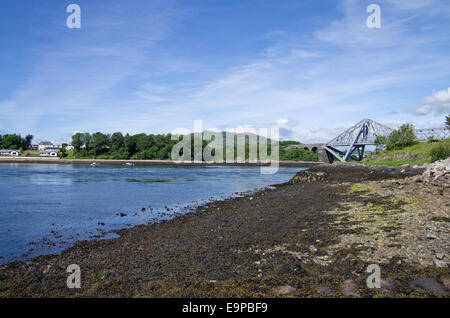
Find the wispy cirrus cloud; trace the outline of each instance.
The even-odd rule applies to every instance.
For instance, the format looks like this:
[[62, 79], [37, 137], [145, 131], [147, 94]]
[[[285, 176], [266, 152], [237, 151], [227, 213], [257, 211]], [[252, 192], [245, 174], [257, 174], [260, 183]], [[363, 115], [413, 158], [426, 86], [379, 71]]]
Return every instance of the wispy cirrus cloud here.
[[[242, 23], [233, 15], [223, 15], [225, 27], [209, 31], [196, 25], [199, 19], [208, 20], [212, 8], [196, 7], [175, 1], [116, 1], [110, 5], [90, 8], [89, 2], [80, 6], [89, 13], [79, 33], [58, 28], [56, 20], [37, 32], [40, 37], [58, 39], [33, 46], [35, 63], [29, 69], [24, 81], [5, 97], [0, 96], [0, 123], [11, 130], [38, 132], [39, 136], [51, 139], [64, 138], [73, 131], [169, 132], [175, 128], [192, 126], [193, 120], [202, 119], [207, 127], [257, 127], [279, 125], [284, 138], [294, 138], [305, 142], [324, 141], [367, 116], [383, 123], [389, 122], [438, 123], [442, 119], [434, 116], [437, 104], [420, 102], [417, 106], [430, 106], [429, 111], [423, 107], [421, 121], [410, 110], [433, 91], [447, 86], [450, 75], [450, 49], [447, 38], [450, 27], [445, 11], [448, 5], [445, 1], [379, 1], [382, 11], [382, 29], [368, 29], [365, 23], [367, 17], [366, 6], [373, 1], [343, 0], [335, 7], [315, 9], [316, 21], [309, 26], [305, 23], [283, 29], [278, 21], [264, 20], [264, 26], [269, 24], [272, 30], [255, 29], [251, 36], [258, 39], [259, 51], [239, 51], [239, 56], [225, 57], [220, 53], [226, 46], [235, 45], [243, 29], [222, 37], [234, 23]], [[427, 11], [441, 8], [442, 15], [437, 12], [431, 17], [423, 13], [424, 7]], [[220, 37], [224, 41], [214, 44], [213, 37]]]
[[53, 11], [59, 7], [37, 8], [39, 12], [45, 11], [49, 18], [46, 27], [32, 32], [36, 36], [54, 40], [33, 46], [33, 57], [26, 78], [11, 94], [8, 100], [0, 100], [0, 111], [7, 120], [9, 125], [5, 125], [21, 131], [38, 131], [38, 137], [51, 136], [55, 139], [62, 135], [66, 136], [68, 130], [100, 130], [112, 125], [108, 121], [119, 121], [120, 117], [113, 115], [120, 108], [125, 106], [124, 101], [133, 94], [133, 89], [124, 89], [124, 82], [132, 82], [133, 78], [145, 75], [140, 68], [145, 65], [148, 72], [157, 67], [152, 57], [152, 53], [171, 31], [175, 20], [182, 16], [183, 12], [174, 9], [171, 2], [154, 1], [143, 10], [135, 3], [120, 0], [98, 8], [84, 1], [80, 3], [83, 13], [91, 13], [83, 15], [83, 27], [79, 30], [70, 30], [59, 20], [53, 17]]
[[[325, 139], [314, 126], [323, 126], [322, 130], [340, 126], [343, 121], [349, 125], [367, 116], [383, 122], [396, 120], [416, 121], [410, 114], [411, 104], [416, 97], [414, 91], [424, 91], [423, 82], [441, 82], [450, 75], [450, 54], [440, 48], [442, 36], [433, 32], [418, 33], [418, 26], [407, 16], [398, 13], [384, 18], [383, 27], [379, 30], [368, 29], [365, 24], [365, 5], [359, 1], [342, 1], [342, 10], [344, 17], [330, 22], [326, 27], [312, 31], [307, 42], [300, 42], [298, 32], [279, 32], [269, 35], [276, 43], [263, 50], [260, 56], [243, 65], [233, 67], [223, 72], [217, 78], [186, 90], [173, 89], [179, 100], [172, 100], [171, 105], [182, 104], [191, 110], [184, 119], [192, 120], [197, 115], [217, 126], [222, 122], [236, 125], [271, 123], [270, 118], [289, 118], [299, 123], [296, 129], [307, 128], [316, 133], [318, 139]], [[388, 8], [394, 12], [386, 3], [382, 8]], [[308, 134], [305, 138], [311, 139]]]

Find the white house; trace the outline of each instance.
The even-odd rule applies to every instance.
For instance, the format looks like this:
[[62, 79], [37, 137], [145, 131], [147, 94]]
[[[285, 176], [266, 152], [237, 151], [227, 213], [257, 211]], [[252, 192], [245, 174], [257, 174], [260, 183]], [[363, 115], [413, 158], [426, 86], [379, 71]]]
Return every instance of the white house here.
[[44, 156], [57, 157], [58, 155], [58, 151], [56, 150], [40, 150], [40, 156]]
[[0, 151], [0, 155], [5, 156], [19, 156], [21, 155], [21, 151], [19, 150], [13, 150], [3, 149], [1, 150]]
[[41, 141], [38, 146], [39, 151], [40, 150], [44, 150], [48, 147], [54, 146], [53, 145], [53, 143], [49, 141]]
[[47, 141], [43, 141], [39, 143], [38, 149], [41, 150], [54, 150], [62, 148], [59, 146], [61, 145], [54, 144], [53, 142]]
[[67, 145], [66, 148], [66, 150], [74, 150], [74, 146], [70, 145]]

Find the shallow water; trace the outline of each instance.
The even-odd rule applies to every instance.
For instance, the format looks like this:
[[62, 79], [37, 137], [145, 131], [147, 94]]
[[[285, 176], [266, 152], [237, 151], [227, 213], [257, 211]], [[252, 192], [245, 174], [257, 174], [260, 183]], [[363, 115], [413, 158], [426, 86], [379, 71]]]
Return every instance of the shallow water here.
[[193, 206], [213, 200], [234, 196], [238, 193], [260, 189], [270, 185], [285, 182], [292, 178], [302, 168], [280, 167], [278, 173], [271, 175], [261, 175], [259, 167], [213, 166], [143, 166], [130, 168], [118, 165], [102, 165], [96, 168], [84, 165], [31, 164], [0, 164], [0, 263], [19, 259], [25, 260], [38, 255], [58, 252], [79, 240], [116, 237], [112, 230], [130, 227], [139, 224], [149, 224], [163, 220], [171, 219], [179, 213], [189, 212], [188, 206]]

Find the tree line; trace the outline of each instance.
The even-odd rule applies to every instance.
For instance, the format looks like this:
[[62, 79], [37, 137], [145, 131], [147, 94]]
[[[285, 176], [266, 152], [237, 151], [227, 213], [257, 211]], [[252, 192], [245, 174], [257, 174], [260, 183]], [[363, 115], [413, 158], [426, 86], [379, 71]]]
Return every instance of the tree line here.
[[33, 137], [34, 136], [30, 134], [23, 138], [22, 139], [21, 135], [15, 134], [6, 134], [4, 135], [0, 135], [0, 149], [22, 150], [25, 150], [30, 148]]
[[73, 135], [71, 144], [74, 148], [74, 155], [77, 157], [93, 157], [107, 159], [160, 159], [158, 160], [170, 159], [170, 152], [172, 148], [178, 141], [171, 139], [171, 134], [161, 135], [163, 134], [154, 135], [152, 134], [148, 135], [144, 133], [134, 135], [126, 134], [125, 136], [120, 132], [116, 132], [112, 134], [105, 134], [100, 132], [92, 133], [77, 133]]
[[[124, 135], [120, 132], [116, 132], [111, 134], [97, 132], [95, 133], [77, 133], [72, 136], [71, 144], [74, 148], [72, 156], [76, 158], [120, 159], [129, 159], [166, 160], [170, 160], [172, 148], [179, 140], [173, 140], [171, 134], [146, 134], [144, 133], [132, 135], [128, 134]], [[300, 148], [285, 150], [285, 147], [294, 144], [301, 144], [297, 141], [280, 141], [279, 146], [279, 156], [280, 160], [295, 160], [318, 161], [317, 154], [311, 151]], [[30, 134], [23, 138], [18, 134], [6, 134], [0, 137], [0, 149], [22, 150], [26, 150], [30, 148], [34, 136]], [[70, 154], [66, 149], [67, 144], [63, 143], [59, 156], [66, 157]], [[246, 139], [245, 148], [245, 158], [249, 159], [249, 143]], [[193, 160], [195, 155], [194, 142], [194, 136], [191, 135], [192, 141], [191, 156]], [[226, 139], [224, 134], [223, 154], [226, 155]], [[206, 139], [202, 141], [202, 153], [207, 143]], [[237, 156], [237, 144], [234, 148], [235, 159]], [[268, 154], [271, 150], [270, 142], [268, 142]], [[257, 146], [259, 150], [259, 141]]]
[[[144, 159], [151, 160], [170, 160], [173, 146], [178, 143], [178, 140], [173, 140], [171, 134], [166, 134], [148, 135], [144, 133], [133, 135], [128, 134], [124, 135], [120, 132], [109, 134], [98, 132], [92, 134], [79, 132], [73, 135], [71, 144], [74, 148], [74, 157], [81, 158], [116, 159], [135, 159], [140, 160]], [[309, 160], [318, 161], [317, 154], [311, 151], [303, 149], [292, 149], [286, 152], [283, 148], [291, 144], [299, 144], [299, 142], [293, 141], [282, 141], [280, 144], [280, 160]], [[194, 139], [194, 135], [191, 134], [191, 159], [195, 158]], [[246, 139], [245, 148], [245, 158], [249, 159], [249, 143]], [[202, 149], [196, 151], [201, 151], [202, 153], [208, 142], [205, 140], [202, 141]], [[224, 138], [223, 152], [225, 157], [226, 151], [226, 138]], [[234, 148], [235, 159], [237, 155], [237, 144]], [[271, 150], [270, 142], [268, 142], [268, 154]], [[257, 146], [259, 148], [259, 141]], [[212, 153], [214, 156], [214, 149]]]

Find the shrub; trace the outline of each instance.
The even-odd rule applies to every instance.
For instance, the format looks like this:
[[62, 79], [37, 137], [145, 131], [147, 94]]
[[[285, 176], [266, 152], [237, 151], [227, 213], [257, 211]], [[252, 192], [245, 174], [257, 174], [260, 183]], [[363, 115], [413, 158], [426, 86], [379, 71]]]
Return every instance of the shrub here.
[[312, 151], [300, 148], [295, 148], [289, 150], [282, 154], [280, 159], [285, 160], [289, 160], [300, 161], [298, 160], [307, 161], [318, 161], [318, 154]]
[[413, 145], [415, 143], [416, 137], [414, 133], [414, 126], [411, 124], [403, 124], [399, 129], [395, 130], [390, 134], [386, 143], [387, 150], [400, 149], [404, 147]]
[[121, 150], [114, 151], [109, 155], [110, 159], [129, 159], [130, 157], [130, 156], [129, 152], [123, 149], [119, 149]]
[[381, 151], [386, 147], [387, 139], [385, 136], [377, 136], [374, 142], [376, 146], [376, 153], [379, 153]]
[[430, 155], [432, 159], [432, 161], [442, 160], [447, 159], [450, 155], [450, 139], [447, 139], [433, 146], [430, 152]]

